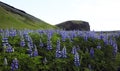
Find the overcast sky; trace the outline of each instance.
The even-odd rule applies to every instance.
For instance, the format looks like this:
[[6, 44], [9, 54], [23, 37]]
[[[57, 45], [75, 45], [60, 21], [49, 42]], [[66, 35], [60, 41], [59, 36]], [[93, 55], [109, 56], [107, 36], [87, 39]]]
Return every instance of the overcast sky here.
[[19, 9], [24, 10], [24, 11], [41, 19], [44, 20], [44, 21], [54, 25], [68, 20], [81, 20], [89, 22], [90, 26], [91, 26], [91, 30], [99, 31], [104, 30], [104, 31], [109, 30], [120, 30], [120, 0], [0, 0], [1, 1], [11, 5]]

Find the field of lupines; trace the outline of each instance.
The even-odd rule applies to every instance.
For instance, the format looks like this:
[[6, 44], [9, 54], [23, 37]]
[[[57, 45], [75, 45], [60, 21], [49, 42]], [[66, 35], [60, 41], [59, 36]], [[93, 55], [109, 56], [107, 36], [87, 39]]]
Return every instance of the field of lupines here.
[[102, 31], [98, 33], [99, 32], [89, 31], [90, 32], [84, 31], [74, 31], [54, 30], [16, 30], [12, 29], [8, 30], [8, 29], [5, 30], [1, 29], [0, 32], [0, 71], [118, 71], [120, 67], [120, 32], [107, 33], [103, 33]]

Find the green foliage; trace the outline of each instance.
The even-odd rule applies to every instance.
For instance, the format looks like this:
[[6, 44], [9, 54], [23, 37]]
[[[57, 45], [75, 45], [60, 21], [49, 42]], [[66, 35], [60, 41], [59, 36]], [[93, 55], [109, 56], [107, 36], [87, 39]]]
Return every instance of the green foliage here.
[[20, 44], [20, 37], [18, 36], [14, 36], [16, 37], [10, 37], [8, 38], [9, 42], [12, 46], [19, 46]]
[[[8, 53], [3, 51], [3, 48], [0, 44], [0, 50], [1, 48], [0, 55], [0, 70], [3, 71], [9, 71], [11, 63], [14, 58], [17, 58], [19, 62], [19, 69], [16, 71], [90, 71], [90, 68], [88, 66], [90, 63], [92, 70], [93, 71], [116, 71], [119, 66], [120, 68], [120, 53], [118, 52], [115, 58], [113, 55], [113, 47], [110, 45], [108, 45], [104, 44], [103, 40], [101, 40], [89, 38], [88, 41], [86, 41], [82, 38], [84, 37], [78, 37], [74, 38], [71, 42], [68, 38], [64, 43], [62, 40], [60, 36], [60, 35], [55, 33], [51, 38], [52, 44], [53, 49], [51, 50], [46, 50], [47, 36], [48, 35], [44, 34], [41, 35], [37, 33], [31, 33], [28, 35], [30, 35], [33, 41], [33, 42], [37, 47], [39, 56], [35, 57], [30, 57], [27, 53], [28, 46], [22, 47], [21, 48], [19, 44], [20, 42], [20, 37], [18, 36], [13, 37], [9, 37], [9, 42], [15, 50], [16, 51], [12, 53]], [[67, 49], [67, 58], [55, 58], [56, 46], [58, 38], [59, 40], [60, 38], [61, 46], [61, 50], [65, 45]], [[73, 46], [76, 46], [76, 48], [80, 48], [80, 50], [78, 50], [78, 52], [80, 56], [80, 66], [78, 67], [77, 68], [74, 64], [74, 56], [71, 52]], [[93, 47], [95, 51], [95, 54], [93, 58], [90, 57], [89, 51], [91, 47]], [[3, 64], [4, 60], [5, 56], [6, 57], [8, 61], [8, 65], [6, 66]], [[40, 38], [44, 44], [44, 47], [41, 47], [39, 46]], [[97, 49], [97, 44], [100, 43], [101, 45], [101, 49]], [[46, 56], [47, 61], [45, 64], [43, 61]], [[120, 48], [119, 45], [120, 41], [118, 40], [117, 39], [118, 47], [119, 48]], [[1, 36], [0, 35], [0, 40], [1, 40]], [[88, 51], [85, 49], [88, 48]], [[1, 44], [1, 41], [0, 42]]]

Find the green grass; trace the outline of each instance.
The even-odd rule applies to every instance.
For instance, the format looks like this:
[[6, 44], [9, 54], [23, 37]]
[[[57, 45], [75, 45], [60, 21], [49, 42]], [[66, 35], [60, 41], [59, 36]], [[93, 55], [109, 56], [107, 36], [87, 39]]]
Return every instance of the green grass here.
[[8, 28], [9, 29], [10, 28], [21, 29], [25, 28], [30, 29], [53, 29], [58, 28], [54, 26], [49, 24], [42, 21], [37, 22], [39, 21], [33, 21], [33, 20], [23, 16], [21, 16], [17, 14], [10, 12], [6, 10], [0, 6], [0, 28], [4, 29]]

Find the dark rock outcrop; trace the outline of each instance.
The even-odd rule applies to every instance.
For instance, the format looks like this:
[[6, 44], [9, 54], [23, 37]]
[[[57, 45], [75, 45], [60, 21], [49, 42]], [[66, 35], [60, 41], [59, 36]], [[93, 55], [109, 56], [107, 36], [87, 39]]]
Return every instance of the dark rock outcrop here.
[[72, 21], [68, 21], [55, 25], [58, 27], [65, 30], [75, 30], [86, 31], [90, 31], [90, 26], [88, 22], [75, 20], [70, 20]]

